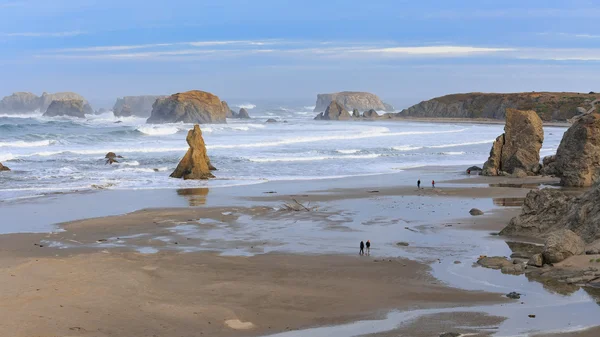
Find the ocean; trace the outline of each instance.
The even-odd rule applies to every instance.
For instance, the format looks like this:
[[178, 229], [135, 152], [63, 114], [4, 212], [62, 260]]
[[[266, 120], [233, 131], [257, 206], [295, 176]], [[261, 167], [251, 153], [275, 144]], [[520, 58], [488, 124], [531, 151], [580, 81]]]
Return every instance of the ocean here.
[[[99, 189], [174, 189], [200, 187], [222, 187], [255, 184], [276, 180], [309, 180], [384, 174], [425, 166], [480, 165], [487, 159], [492, 142], [503, 130], [503, 124], [428, 123], [401, 121], [313, 121], [313, 106], [262, 106], [248, 103], [230, 105], [247, 108], [253, 119], [247, 120], [228, 120], [228, 124], [201, 125], [210, 158], [217, 168], [216, 179], [208, 181], [185, 181], [168, 177], [187, 150], [186, 133], [194, 125], [184, 123], [153, 125], [145, 124], [145, 118], [131, 117], [115, 118], [111, 112], [82, 119], [70, 118], [47, 118], [38, 113], [11, 115], [0, 115], [0, 162], [11, 168], [11, 172], [0, 173], [0, 201], [39, 197], [52, 194]], [[554, 154], [566, 128], [545, 127], [545, 140], [541, 156]], [[118, 164], [106, 165], [104, 155], [111, 151], [124, 157]], [[265, 123], [268, 118], [277, 119], [278, 123]]]

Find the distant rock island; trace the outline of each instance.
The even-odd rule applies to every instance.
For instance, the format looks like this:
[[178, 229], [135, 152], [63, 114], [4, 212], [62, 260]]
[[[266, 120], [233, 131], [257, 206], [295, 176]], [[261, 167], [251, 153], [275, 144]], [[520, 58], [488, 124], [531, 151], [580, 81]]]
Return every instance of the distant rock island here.
[[178, 93], [165, 98], [157, 99], [153, 105], [151, 115], [146, 122], [151, 124], [170, 123], [176, 123], [178, 122], [204, 124], [209, 123], [226, 123], [226, 119], [227, 113], [226, 106], [217, 96], [207, 92], [197, 90], [193, 90], [182, 93]]
[[153, 107], [153, 105], [157, 99], [165, 98], [169, 96], [166, 95], [145, 95], [141, 96], [125, 96], [121, 98], [117, 98], [112, 110], [115, 117], [126, 117], [131, 116], [146, 117], [150, 117]]
[[52, 101], [45, 113], [44, 112], [43, 116], [48, 117], [63, 116], [67, 116], [81, 118], [85, 118], [85, 115], [93, 113], [93, 111], [90, 112], [91, 108], [89, 108], [89, 105], [82, 100], [78, 99], [72, 99], [68, 100], [56, 100]]
[[314, 112], [324, 112], [329, 106], [331, 102], [336, 101], [341, 104], [344, 109], [348, 111], [351, 111], [355, 109], [362, 111], [374, 110], [383, 111], [394, 111], [394, 108], [390, 105], [383, 103], [379, 97], [371, 93], [363, 92], [353, 92], [346, 91], [342, 92], [325, 94], [318, 94]]
[[422, 102], [403, 110], [396, 115], [400, 117], [447, 118], [472, 118], [505, 119], [507, 108], [522, 110], [534, 110], [543, 121], [566, 121], [576, 116], [593, 111], [595, 104], [599, 102], [600, 94], [593, 93], [545, 92], [509, 93], [475, 93], [454, 94], [438, 97]]
[[40, 96], [34, 94], [29, 92], [16, 92], [11, 95], [4, 97], [0, 102], [0, 113], [25, 113], [37, 111], [46, 112], [53, 101], [74, 100], [79, 100], [83, 102], [83, 108], [86, 114], [93, 114], [93, 110], [86, 99], [82, 96], [73, 92], [62, 92], [50, 94], [45, 92]]

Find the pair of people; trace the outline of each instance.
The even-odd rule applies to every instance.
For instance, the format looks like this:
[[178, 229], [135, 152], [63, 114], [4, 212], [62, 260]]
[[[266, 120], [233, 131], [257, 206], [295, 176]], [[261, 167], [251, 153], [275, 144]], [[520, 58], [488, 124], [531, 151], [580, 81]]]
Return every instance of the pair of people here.
[[360, 248], [359, 255], [365, 255], [365, 246], [366, 248], [366, 255], [370, 255], [370, 249], [371, 245], [370, 240], [367, 240], [366, 245], [362, 240], [360, 243]]
[[[421, 183], [420, 179], [417, 181], [417, 185], [420, 190], [420, 188]], [[435, 182], [433, 179], [431, 183], [432, 184], [432, 188], [435, 188]]]

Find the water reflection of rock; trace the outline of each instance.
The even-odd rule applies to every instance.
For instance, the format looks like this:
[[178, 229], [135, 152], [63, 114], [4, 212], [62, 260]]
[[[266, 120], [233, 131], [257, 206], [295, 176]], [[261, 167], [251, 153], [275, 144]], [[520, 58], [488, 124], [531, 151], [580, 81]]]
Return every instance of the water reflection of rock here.
[[200, 206], [206, 204], [207, 196], [209, 192], [209, 188], [189, 188], [185, 189], [178, 189], [177, 192], [178, 195], [186, 197], [188, 200], [190, 206]]
[[600, 305], [600, 288], [596, 287], [584, 287], [583, 289], [595, 300], [598, 305]]
[[494, 205], [506, 207], [518, 207], [523, 206], [524, 202], [524, 198], [493, 198], [493, 201]]

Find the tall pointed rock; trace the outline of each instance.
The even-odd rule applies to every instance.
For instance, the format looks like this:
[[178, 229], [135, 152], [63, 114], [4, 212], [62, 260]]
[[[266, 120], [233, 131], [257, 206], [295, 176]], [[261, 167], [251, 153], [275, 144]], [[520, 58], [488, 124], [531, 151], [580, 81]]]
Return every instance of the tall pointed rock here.
[[211, 164], [207, 154], [206, 148], [199, 125], [196, 124], [193, 129], [189, 131], [186, 140], [190, 147], [185, 155], [180, 162], [175, 170], [170, 176], [173, 178], [194, 179], [205, 179], [214, 178], [214, 176], [211, 172], [211, 170], [216, 170]]

